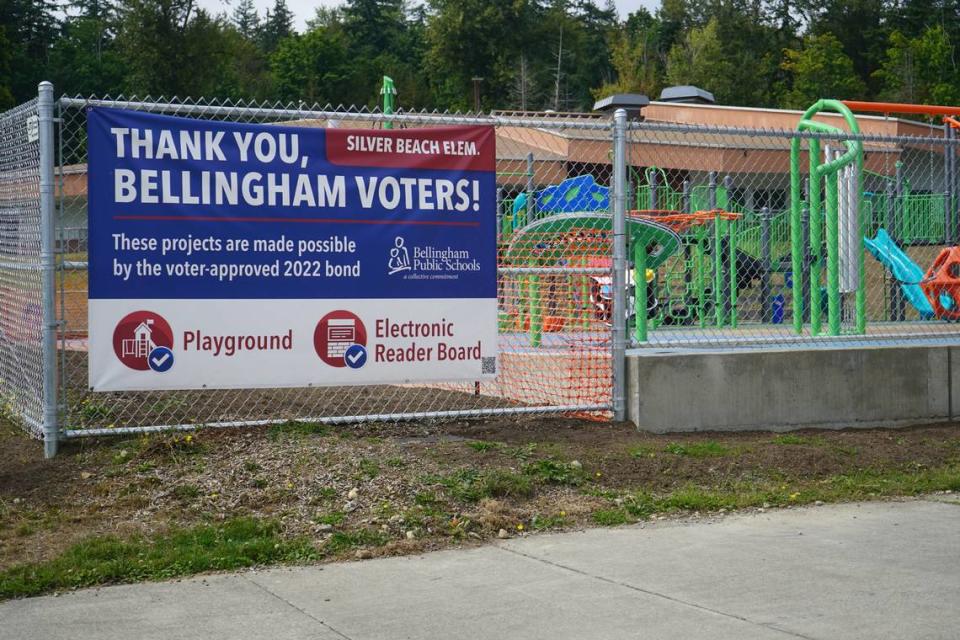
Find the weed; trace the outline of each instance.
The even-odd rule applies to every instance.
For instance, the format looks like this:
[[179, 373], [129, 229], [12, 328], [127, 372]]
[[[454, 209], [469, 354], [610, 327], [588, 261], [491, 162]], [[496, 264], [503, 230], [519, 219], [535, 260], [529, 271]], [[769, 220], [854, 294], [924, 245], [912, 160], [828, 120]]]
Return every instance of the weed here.
[[341, 511], [337, 511], [317, 516], [314, 521], [319, 524], [326, 524], [336, 526], [341, 524], [345, 521], [346, 514]]
[[616, 526], [625, 524], [631, 521], [630, 517], [624, 509], [601, 509], [593, 512], [592, 517], [595, 523], [604, 526]]
[[330, 426], [319, 423], [299, 422], [288, 422], [280, 424], [272, 425], [268, 432], [271, 439], [276, 440], [282, 437], [298, 437], [317, 436], [321, 437], [329, 435], [331, 431]]
[[731, 449], [719, 443], [712, 441], [706, 441], [704, 442], [678, 443], [671, 443], [666, 446], [665, 451], [672, 454], [680, 456], [686, 456], [695, 458], [714, 457], [726, 456], [732, 453]]
[[652, 446], [646, 445], [636, 445], [628, 448], [628, 454], [632, 457], [638, 459], [656, 457], [656, 451]]
[[528, 496], [533, 494], [533, 487], [529, 477], [505, 470], [497, 469], [481, 472], [470, 469], [463, 469], [446, 476], [435, 477], [431, 480], [445, 487], [453, 498], [459, 500], [467, 502], [476, 502], [484, 498], [495, 497]]
[[584, 482], [586, 476], [581, 467], [548, 458], [524, 465], [523, 469], [524, 473], [535, 478], [540, 481], [548, 484], [576, 486]]
[[566, 525], [566, 517], [559, 514], [545, 516], [535, 515], [530, 522], [530, 527], [535, 530], [540, 530], [560, 528]]
[[389, 537], [381, 532], [370, 529], [363, 529], [358, 531], [346, 532], [336, 532], [331, 537], [324, 545], [323, 550], [326, 554], [334, 555], [358, 547], [367, 547], [371, 546], [376, 547], [385, 545], [389, 541]]
[[179, 485], [174, 488], [172, 493], [174, 497], [182, 501], [187, 501], [195, 499], [200, 496], [200, 490], [197, 486], [190, 484], [186, 484], [182, 485]]
[[419, 492], [415, 494], [414, 499], [415, 504], [421, 506], [429, 506], [437, 503], [438, 499], [436, 495], [430, 492]]
[[359, 472], [362, 477], [371, 480], [377, 477], [380, 473], [380, 466], [376, 461], [365, 458], [359, 461]]
[[258, 463], [252, 460], [246, 460], [243, 464], [245, 471], [252, 473], [259, 471], [262, 467]]
[[497, 444], [492, 442], [484, 441], [473, 441], [467, 443], [467, 446], [479, 453], [484, 453], [493, 450], [497, 448]]
[[399, 457], [393, 457], [386, 460], [385, 463], [389, 466], [395, 468], [403, 468], [407, 466], [406, 461]]
[[335, 488], [331, 487], [320, 487], [316, 493], [318, 498], [322, 500], [331, 500], [337, 497], [337, 492]]

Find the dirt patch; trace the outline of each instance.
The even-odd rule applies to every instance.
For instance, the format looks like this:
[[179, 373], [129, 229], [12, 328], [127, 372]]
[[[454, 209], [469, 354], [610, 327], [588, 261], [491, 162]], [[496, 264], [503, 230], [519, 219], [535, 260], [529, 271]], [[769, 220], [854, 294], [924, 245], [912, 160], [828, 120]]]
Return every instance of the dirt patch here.
[[[90, 535], [147, 533], [240, 517], [267, 518], [281, 522], [286, 536], [305, 536], [336, 551], [331, 558], [414, 552], [546, 529], [567, 529], [623, 521], [622, 507], [638, 495], [661, 495], [696, 490], [771, 492], [773, 504], [817, 498], [816, 487], [861, 474], [892, 474], [918, 479], [927, 470], [946, 470], [940, 485], [960, 488], [960, 427], [950, 424], [895, 430], [805, 431], [788, 433], [706, 433], [659, 436], [638, 432], [630, 425], [575, 418], [501, 418], [441, 423], [366, 424], [353, 426], [291, 425], [245, 429], [218, 429], [136, 438], [71, 441], [52, 462], [42, 459], [42, 446], [10, 425], [0, 428], [0, 568], [53, 558], [73, 543]], [[882, 479], [855, 492], [830, 494], [838, 499], [901, 494], [915, 489], [889, 489]], [[711, 508], [710, 503], [687, 502], [690, 510]], [[650, 515], [638, 507], [632, 514]]]

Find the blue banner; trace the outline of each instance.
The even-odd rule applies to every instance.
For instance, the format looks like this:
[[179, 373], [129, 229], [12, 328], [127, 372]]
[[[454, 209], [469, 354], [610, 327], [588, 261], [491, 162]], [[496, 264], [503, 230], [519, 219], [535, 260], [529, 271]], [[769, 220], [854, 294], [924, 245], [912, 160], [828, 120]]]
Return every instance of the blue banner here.
[[89, 298], [94, 299], [432, 299], [496, 298], [496, 202], [494, 133], [491, 127], [446, 127], [390, 130], [332, 129], [209, 121], [93, 107], [88, 112], [89, 200]]

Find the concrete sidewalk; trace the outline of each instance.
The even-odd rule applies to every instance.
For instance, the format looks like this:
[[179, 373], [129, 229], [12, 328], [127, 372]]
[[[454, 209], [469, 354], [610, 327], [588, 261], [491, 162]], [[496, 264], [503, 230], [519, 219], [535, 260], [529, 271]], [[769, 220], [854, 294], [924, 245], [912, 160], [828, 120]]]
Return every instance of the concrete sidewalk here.
[[829, 506], [730, 516], [711, 522], [674, 522], [518, 539], [469, 550], [446, 551], [420, 556], [211, 576], [169, 583], [114, 587], [0, 604], [0, 639], [82, 640], [87, 639], [213, 639], [236, 640], [296, 638], [355, 640], [536, 638], [601, 640], [625, 638], [731, 639], [854, 638], [930, 639], [960, 637], [960, 503], [945, 499]]

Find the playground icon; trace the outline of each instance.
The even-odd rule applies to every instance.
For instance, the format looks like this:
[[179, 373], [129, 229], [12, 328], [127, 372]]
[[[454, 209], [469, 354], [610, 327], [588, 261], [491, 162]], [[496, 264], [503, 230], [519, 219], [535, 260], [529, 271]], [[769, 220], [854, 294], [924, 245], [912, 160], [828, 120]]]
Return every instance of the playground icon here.
[[388, 262], [388, 275], [393, 275], [402, 271], [408, 271], [412, 268], [408, 250], [405, 245], [405, 239], [400, 236], [396, 236], [394, 243], [394, 247], [390, 249], [390, 256]]
[[149, 358], [159, 349], [172, 353], [173, 341], [173, 332], [170, 326], [162, 316], [150, 311], [136, 311], [122, 318], [115, 328], [113, 336], [113, 346], [116, 357], [128, 368], [140, 371], [152, 369]]

